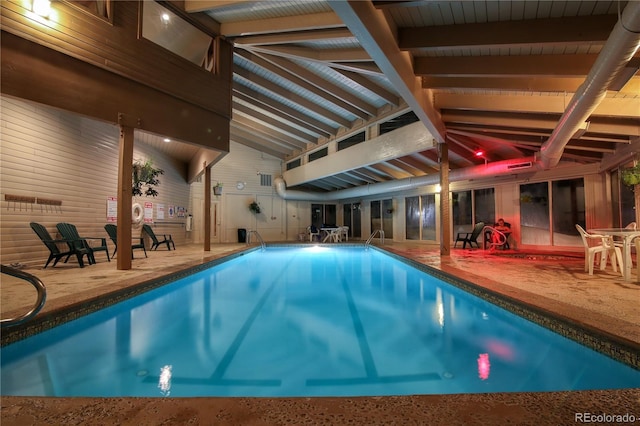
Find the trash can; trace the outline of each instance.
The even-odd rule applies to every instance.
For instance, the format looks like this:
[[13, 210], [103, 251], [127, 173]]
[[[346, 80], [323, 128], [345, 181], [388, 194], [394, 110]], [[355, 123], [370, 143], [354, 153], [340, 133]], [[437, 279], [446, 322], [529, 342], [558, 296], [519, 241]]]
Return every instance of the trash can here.
[[239, 228], [237, 232], [238, 234], [238, 242], [241, 243], [246, 243], [247, 231], [247, 230], [243, 228]]

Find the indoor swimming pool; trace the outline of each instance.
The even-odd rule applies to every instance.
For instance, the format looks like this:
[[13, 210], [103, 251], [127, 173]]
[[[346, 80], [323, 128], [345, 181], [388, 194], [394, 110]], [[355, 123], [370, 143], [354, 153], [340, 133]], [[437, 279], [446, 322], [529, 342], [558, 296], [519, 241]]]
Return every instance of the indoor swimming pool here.
[[120, 303], [3, 347], [0, 374], [3, 395], [39, 396], [148, 397], [235, 396], [262, 397], [299, 396], [366, 396], [545, 391], [631, 388], [640, 386], [640, 371], [579, 344], [505, 310], [376, 249], [359, 246], [272, 247], [254, 250]]

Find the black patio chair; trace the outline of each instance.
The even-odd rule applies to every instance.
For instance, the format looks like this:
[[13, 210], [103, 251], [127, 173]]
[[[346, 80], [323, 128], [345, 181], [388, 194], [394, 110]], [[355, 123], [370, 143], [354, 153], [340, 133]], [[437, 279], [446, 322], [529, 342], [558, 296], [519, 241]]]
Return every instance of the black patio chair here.
[[162, 240], [159, 240], [150, 225], [144, 223], [143, 227], [143, 231], [150, 237], [152, 241], [152, 245], [151, 249], [156, 251], [158, 247], [162, 244], [166, 244], [168, 250], [171, 250], [171, 246], [175, 251], [175, 244], [170, 234], [162, 234]]
[[[45, 269], [53, 259], [54, 261], [52, 268], [57, 264], [60, 259], [65, 258], [64, 262], [65, 264], [72, 255], [76, 256], [80, 267], [84, 268], [83, 256], [87, 255], [87, 260], [90, 264], [90, 255], [88, 250], [74, 245], [70, 245], [68, 240], [64, 239], [58, 240], [53, 239], [45, 227], [41, 224], [32, 221], [29, 225], [49, 251], [49, 256], [44, 267]], [[67, 250], [61, 250], [59, 246], [63, 244], [67, 246]]]
[[[71, 250], [79, 250], [84, 249], [88, 251], [89, 263], [94, 264], [96, 263], [94, 253], [100, 251], [105, 251], [108, 261], [110, 262], [108, 247], [106, 241], [106, 237], [92, 237], [80, 236], [75, 225], [68, 223], [58, 223], [56, 227], [58, 231], [67, 242]], [[94, 241], [93, 243], [89, 243], [89, 240]], [[99, 243], [95, 243], [95, 241], [99, 241]]]
[[[104, 227], [107, 233], [114, 244], [115, 248], [111, 258], [115, 257], [117, 250], [117, 226], [113, 224], [106, 224]], [[140, 237], [138, 243], [132, 243], [131, 248], [132, 246], [132, 251], [131, 256], [133, 260], [134, 256], [133, 249], [143, 249], [144, 251], [145, 257], [148, 257], [146, 251], [144, 244], [144, 238]]]
[[471, 249], [475, 243], [477, 248], [480, 248], [477, 239], [481, 233], [485, 225], [484, 222], [478, 222], [476, 224], [471, 232], [463, 232], [457, 233], [456, 239], [454, 245], [455, 248], [458, 242], [463, 242], [463, 247], [461, 248], [465, 248], [468, 243]]

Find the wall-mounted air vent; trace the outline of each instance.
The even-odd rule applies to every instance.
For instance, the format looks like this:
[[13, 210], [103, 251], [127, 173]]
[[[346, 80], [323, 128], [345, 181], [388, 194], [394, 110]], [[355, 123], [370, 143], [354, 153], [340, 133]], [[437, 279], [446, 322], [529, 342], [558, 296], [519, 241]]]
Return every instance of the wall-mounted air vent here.
[[268, 187], [272, 186], [272, 175], [259, 173], [260, 179], [260, 186], [268, 186]]
[[516, 170], [528, 168], [532, 167], [532, 162], [523, 162], [521, 163], [516, 163], [508, 165], [507, 168], [509, 170]]

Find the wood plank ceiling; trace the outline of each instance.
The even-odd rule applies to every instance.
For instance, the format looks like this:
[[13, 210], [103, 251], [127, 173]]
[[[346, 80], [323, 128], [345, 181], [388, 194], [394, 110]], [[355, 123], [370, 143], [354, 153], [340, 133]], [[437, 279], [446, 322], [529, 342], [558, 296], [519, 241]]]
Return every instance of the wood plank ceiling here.
[[[219, 23], [221, 35], [234, 43], [233, 112], [231, 139], [288, 162], [377, 121], [411, 108], [438, 142], [447, 141], [452, 170], [495, 161], [528, 157], [537, 152], [553, 131], [576, 89], [583, 83], [627, 2], [609, 1], [316, 1], [259, 1], [186, 0], [184, 9], [190, 13], [204, 13]], [[640, 139], [640, 77], [635, 75], [640, 65], [640, 56], [637, 51], [579, 132], [574, 135], [563, 153], [562, 161], [597, 163], [617, 149]], [[299, 189], [327, 191], [438, 172], [436, 149], [429, 149], [363, 167], [359, 167], [299, 185]], [[485, 152], [485, 158], [475, 157], [477, 149]]]

